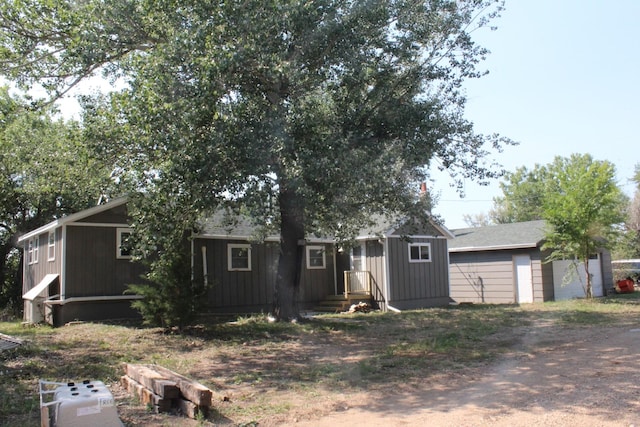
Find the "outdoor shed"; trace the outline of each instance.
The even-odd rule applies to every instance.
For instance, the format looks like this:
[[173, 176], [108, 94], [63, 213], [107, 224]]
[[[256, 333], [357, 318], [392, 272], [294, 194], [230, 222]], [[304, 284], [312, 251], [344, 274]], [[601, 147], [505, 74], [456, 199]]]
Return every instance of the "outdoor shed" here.
[[[452, 300], [459, 302], [488, 303], [527, 303], [585, 297], [585, 278], [584, 269], [573, 260], [544, 262], [549, 253], [542, 250], [545, 233], [545, 221], [531, 221], [452, 230], [455, 237], [449, 244], [450, 291]], [[593, 275], [592, 280], [594, 296], [602, 296], [613, 280], [610, 253], [605, 250], [601, 250], [590, 259], [589, 269]]]

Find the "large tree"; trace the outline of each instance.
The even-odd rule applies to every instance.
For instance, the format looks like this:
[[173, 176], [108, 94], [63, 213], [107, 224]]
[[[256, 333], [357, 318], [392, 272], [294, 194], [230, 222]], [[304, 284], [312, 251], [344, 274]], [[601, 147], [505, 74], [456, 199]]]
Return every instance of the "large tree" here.
[[506, 172], [500, 185], [503, 195], [498, 197], [494, 198], [494, 207], [490, 210], [489, 215], [491, 222], [499, 224], [504, 223], [521, 222], [542, 219], [543, 215], [543, 204], [546, 182], [548, 178], [548, 174], [547, 167], [537, 164], [530, 170], [524, 166], [518, 168], [513, 172]]
[[17, 237], [21, 234], [34, 229], [66, 214], [72, 213], [95, 204], [100, 196], [110, 185], [108, 169], [96, 161], [81, 137], [82, 133], [78, 123], [66, 122], [54, 118], [56, 111], [48, 110], [32, 111], [27, 100], [11, 95], [6, 87], [0, 87], [0, 306], [16, 305], [20, 302], [22, 252], [17, 250]]
[[461, 87], [463, 81], [483, 74], [476, 67], [487, 52], [472, 41], [470, 34], [499, 13], [503, 2], [491, 0], [363, 1], [343, 0], [297, 1], [115, 0], [15, 0], [0, 7], [0, 62], [2, 71], [24, 85], [41, 84], [55, 97], [98, 69], [126, 81], [126, 88], [111, 97], [104, 129], [109, 129], [109, 142], [117, 142], [119, 148], [107, 147], [122, 174], [134, 178], [149, 199], [155, 192], [181, 201], [166, 212], [208, 212], [224, 204], [243, 207], [262, 227], [279, 230], [280, 252], [273, 312], [279, 320], [298, 317], [296, 304], [302, 240], [311, 233], [348, 238], [375, 213], [390, 215], [427, 215], [416, 199], [417, 184], [426, 178], [429, 165], [435, 156], [455, 179], [474, 178], [484, 181], [501, 173], [488, 159], [491, 149], [498, 150], [508, 140], [474, 133], [472, 124], [463, 117], [465, 100]]
[[575, 259], [582, 263], [586, 276], [586, 298], [592, 298], [591, 276], [589, 272], [589, 259], [599, 248], [609, 247], [616, 242], [616, 226], [622, 223], [624, 216], [625, 197], [616, 183], [615, 167], [611, 162], [594, 160], [590, 155], [573, 154], [569, 158], [557, 157], [547, 168], [543, 201], [543, 216], [549, 226], [544, 247], [552, 250], [548, 260], [567, 259]]

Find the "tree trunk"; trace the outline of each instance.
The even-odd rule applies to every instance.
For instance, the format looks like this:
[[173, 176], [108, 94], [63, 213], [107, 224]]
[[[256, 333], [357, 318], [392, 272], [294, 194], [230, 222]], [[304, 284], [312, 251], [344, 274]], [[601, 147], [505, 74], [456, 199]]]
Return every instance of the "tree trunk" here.
[[273, 316], [278, 320], [296, 321], [300, 318], [298, 303], [301, 268], [304, 248], [301, 243], [304, 239], [304, 209], [301, 199], [295, 190], [285, 184], [281, 183], [279, 198], [279, 203], [281, 218], [280, 249], [273, 305]]
[[586, 285], [586, 298], [591, 300], [593, 296], [592, 291], [592, 283], [591, 276], [589, 270], [589, 256], [587, 256], [583, 262], [585, 271]]

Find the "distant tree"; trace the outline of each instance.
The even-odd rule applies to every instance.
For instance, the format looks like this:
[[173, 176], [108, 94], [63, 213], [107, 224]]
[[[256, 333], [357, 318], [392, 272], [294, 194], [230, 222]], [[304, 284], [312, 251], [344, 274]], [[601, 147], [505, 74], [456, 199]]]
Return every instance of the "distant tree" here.
[[542, 219], [543, 215], [543, 200], [545, 196], [545, 185], [548, 178], [548, 174], [547, 167], [536, 164], [532, 170], [529, 170], [524, 166], [517, 168], [515, 172], [507, 172], [499, 185], [504, 195], [494, 198], [494, 205], [488, 214], [492, 222], [499, 224], [503, 223], [522, 222]]
[[81, 137], [81, 130], [78, 123], [53, 119], [55, 112], [51, 110], [32, 111], [27, 100], [11, 95], [6, 87], [0, 87], [0, 306], [10, 305], [20, 308], [22, 252], [17, 249], [17, 237], [64, 215], [95, 205], [100, 195], [107, 191], [110, 184], [108, 169], [97, 162]]
[[640, 164], [636, 164], [634, 174], [631, 179], [636, 185], [633, 198], [628, 202], [626, 212], [626, 217], [619, 241], [615, 248], [614, 257], [618, 259], [640, 258]]
[[510, 140], [474, 133], [472, 124], [463, 117], [465, 98], [461, 91], [462, 81], [483, 75], [475, 68], [488, 52], [474, 43], [470, 34], [501, 12], [502, 0], [433, 0], [412, 2], [323, 0], [309, 2], [260, 0], [221, 2], [186, 0], [178, 2], [130, 1], [15, 0], [0, 6], [0, 70], [22, 84], [40, 83], [56, 97], [98, 69], [127, 80], [129, 87], [111, 97], [108, 114], [112, 124], [101, 129], [119, 129], [118, 143], [127, 147], [128, 165], [148, 197], [161, 194], [186, 203], [172, 208], [182, 211], [209, 212], [226, 203], [242, 207], [260, 224], [280, 233], [280, 249], [273, 313], [277, 319], [296, 319], [302, 249], [300, 243], [310, 233], [348, 238], [371, 219], [371, 214], [425, 216], [424, 206], [416, 202], [418, 183], [425, 180], [430, 162], [436, 157], [455, 179], [472, 178], [484, 181], [502, 173], [486, 158]]
[[615, 182], [615, 166], [610, 162], [593, 160], [589, 154], [574, 154], [567, 158], [557, 157], [546, 169], [544, 196], [542, 200], [542, 214], [547, 223], [546, 240], [542, 248], [551, 250], [548, 260], [575, 259], [582, 263], [586, 274], [586, 298], [592, 298], [592, 279], [589, 269], [589, 258], [600, 248], [612, 246], [616, 240], [616, 228], [624, 219], [623, 213], [625, 196]]
[[463, 220], [467, 226], [473, 228], [485, 226], [490, 225], [492, 222], [490, 217], [487, 214], [482, 213], [473, 215], [469, 214], [463, 214]]

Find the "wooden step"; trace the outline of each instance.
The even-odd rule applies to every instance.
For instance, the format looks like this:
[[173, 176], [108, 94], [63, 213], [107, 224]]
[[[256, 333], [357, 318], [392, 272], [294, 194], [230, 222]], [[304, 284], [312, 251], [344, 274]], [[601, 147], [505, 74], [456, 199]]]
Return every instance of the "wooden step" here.
[[347, 298], [342, 295], [330, 295], [318, 303], [318, 305], [313, 309], [318, 312], [337, 313], [347, 311], [354, 304], [361, 302], [371, 302], [371, 295], [351, 295]]

